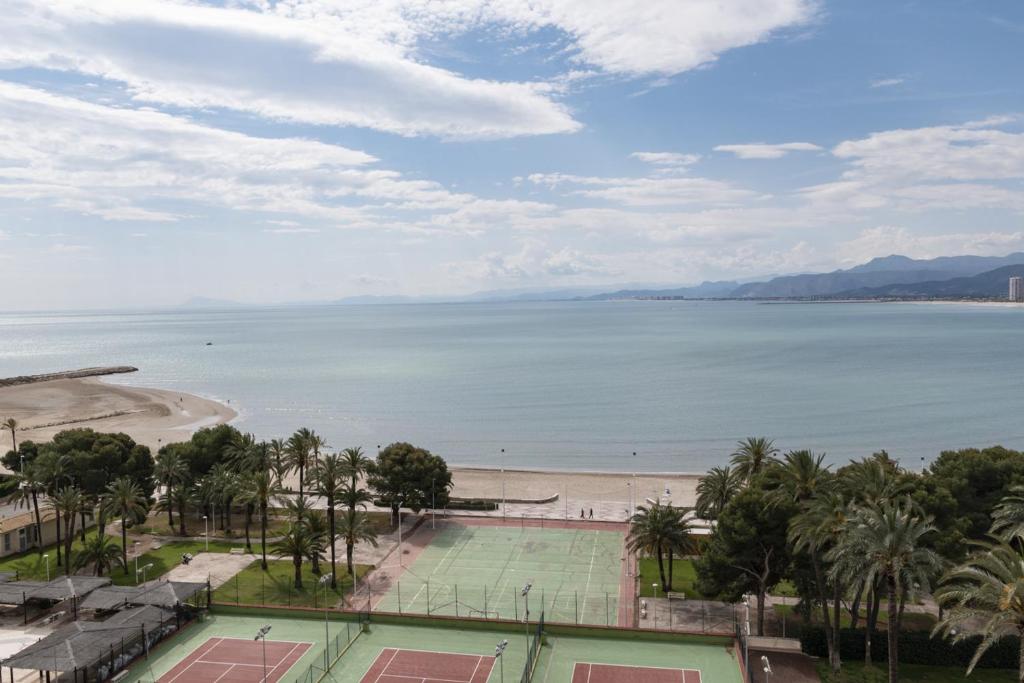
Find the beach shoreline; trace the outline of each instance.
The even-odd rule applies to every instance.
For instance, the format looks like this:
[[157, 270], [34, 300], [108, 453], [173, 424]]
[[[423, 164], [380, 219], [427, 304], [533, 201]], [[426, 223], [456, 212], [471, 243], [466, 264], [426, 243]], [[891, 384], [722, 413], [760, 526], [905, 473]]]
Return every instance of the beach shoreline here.
[[[222, 403], [183, 392], [106, 383], [96, 377], [55, 379], [0, 387], [0, 418], [14, 417], [19, 423], [18, 440], [47, 441], [60, 431], [76, 428], [90, 428], [98, 431], [127, 433], [138, 443], [149, 447], [155, 452], [163, 444], [186, 440], [199, 428], [230, 422], [238, 416], [236, 411]], [[0, 436], [0, 451], [5, 452], [11, 448], [11, 434], [5, 430]]]

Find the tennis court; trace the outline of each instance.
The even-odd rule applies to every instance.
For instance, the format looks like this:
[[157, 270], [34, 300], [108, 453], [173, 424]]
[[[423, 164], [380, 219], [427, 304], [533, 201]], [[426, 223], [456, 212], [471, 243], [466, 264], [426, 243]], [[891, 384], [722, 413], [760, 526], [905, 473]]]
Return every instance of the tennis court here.
[[573, 674], [572, 683], [701, 683], [701, 675], [699, 671], [688, 669], [672, 669], [674, 668], [617, 665], [586, 663], [576, 663]]
[[494, 666], [495, 658], [487, 656], [405, 649], [384, 648], [360, 683], [486, 683]]
[[[436, 532], [424, 527], [417, 533], [428, 535], [429, 540], [415, 558], [409, 561], [374, 604], [373, 610], [394, 612], [516, 620], [523, 620], [528, 609], [533, 620], [543, 611], [549, 622], [607, 625], [617, 625], [620, 602], [632, 599], [624, 594], [631, 584], [623, 579], [625, 550], [623, 532], [605, 528], [544, 528], [514, 523], [499, 527], [491, 519], [487, 525], [446, 521], [438, 524]], [[525, 597], [522, 591], [527, 584], [531, 587]]]
[[158, 683], [218, 683], [259, 683], [264, 680], [268, 683], [275, 683], [283, 678], [286, 674], [312, 645], [311, 643], [280, 641], [259, 641], [234, 638], [211, 637], [158, 679]]

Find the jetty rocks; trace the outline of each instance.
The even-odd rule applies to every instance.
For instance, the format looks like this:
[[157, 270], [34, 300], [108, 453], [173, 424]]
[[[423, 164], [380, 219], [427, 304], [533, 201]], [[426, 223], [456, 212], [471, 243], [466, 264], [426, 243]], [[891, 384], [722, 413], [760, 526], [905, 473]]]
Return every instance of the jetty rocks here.
[[93, 367], [52, 373], [33, 375], [26, 375], [0, 379], [0, 387], [4, 387], [65, 379], [73, 379], [136, 372], [138, 368], [130, 366], [113, 366], [111, 367]]

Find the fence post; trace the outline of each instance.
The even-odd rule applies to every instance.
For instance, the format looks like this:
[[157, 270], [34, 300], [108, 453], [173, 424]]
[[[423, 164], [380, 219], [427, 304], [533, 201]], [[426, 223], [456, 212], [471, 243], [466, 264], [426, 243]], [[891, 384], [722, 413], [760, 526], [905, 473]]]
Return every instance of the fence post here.
[[429, 577], [426, 581], [427, 603], [427, 613], [428, 617], [431, 613], [430, 600], [430, 592]]
[[399, 614], [403, 613], [402, 612], [402, 605], [400, 585], [400, 581], [396, 582], [398, 609]]
[[606, 626], [610, 626], [610, 604], [609, 606], [610, 600], [609, 595], [606, 591]]
[[518, 601], [516, 597], [514, 591], [513, 593], [514, 613], [515, 621], [518, 621]]
[[668, 597], [669, 619], [669, 624], [668, 628], [671, 632], [672, 628], [673, 615], [672, 612], [672, 596], [670, 592], [667, 597]]
[[578, 595], [578, 591], [574, 591], [574, 607], [575, 623], [579, 625], [579, 608]]
[[261, 572], [261, 605], [265, 605], [265, 572]]
[[459, 610], [458, 591], [457, 584], [454, 585], [455, 608], [456, 617], [460, 616], [459, 615]]
[[238, 574], [236, 574], [234, 578], [235, 578], [236, 600], [236, 606], [240, 603], [239, 596], [239, 583]]

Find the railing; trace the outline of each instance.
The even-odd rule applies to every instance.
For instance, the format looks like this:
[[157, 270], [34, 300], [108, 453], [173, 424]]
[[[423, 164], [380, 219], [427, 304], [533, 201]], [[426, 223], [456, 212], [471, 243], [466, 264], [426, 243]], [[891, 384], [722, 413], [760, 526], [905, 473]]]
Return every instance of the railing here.
[[544, 612], [541, 613], [536, 626], [528, 645], [528, 654], [521, 679], [521, 683], [530, 683], [540, 654], [544, 625]]
[[[345, 631], [329, 637], [322, 653], [295, 679], [295, 683], [317, 683], [326, 677], [363, 631], [361, 619], [359, 625], [351, 622], [345, 622]], [[325, 622], [325, 628], [329, 628], [329, 622]]]

